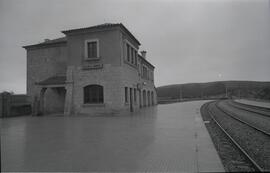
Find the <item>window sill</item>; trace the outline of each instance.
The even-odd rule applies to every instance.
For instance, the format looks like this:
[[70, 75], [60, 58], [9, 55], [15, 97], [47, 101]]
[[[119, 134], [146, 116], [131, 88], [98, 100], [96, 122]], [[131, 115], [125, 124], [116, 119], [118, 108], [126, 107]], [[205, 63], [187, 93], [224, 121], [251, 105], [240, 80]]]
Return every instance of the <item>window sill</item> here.
[[82, 66], [82, 70], [88, 70], [95, 69], [99, 69], [103, 68], [103, 64], [99, 63], [95, 63], [97, 64], [85, 64]]
[[[131, 105], [129, 103], [125, 103], [126, 106]], [[138, 104], [134, 102], [133, 105], [137, 105]]]
[[84, 107], [105, 107], [105, 104], [103, 103], [85, 103], [81, 106]]
[[138, 67], [134, 64], [131, 63], [126, 60], [124, 60], [125, 63], [136, 69], [138, 69]]
[[91, 58], [85, 57], [84, 60], [87, 61], [93, 61], [100, 60], [102, 58], [100, 57]]

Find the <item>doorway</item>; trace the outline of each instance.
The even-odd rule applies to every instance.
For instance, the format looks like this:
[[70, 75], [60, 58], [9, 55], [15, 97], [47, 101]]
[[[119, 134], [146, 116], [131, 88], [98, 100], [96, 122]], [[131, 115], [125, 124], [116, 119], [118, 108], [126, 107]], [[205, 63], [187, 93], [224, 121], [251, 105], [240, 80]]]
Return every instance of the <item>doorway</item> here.
[[140, 109], [142, 106], [141, 93], [141, 90], [139, 90], [139, 103]]
[[146, 107], [146, 92], [147, 91], [143, 90], [143, 107]]
[[133, 112], [133, 91], [132, 93], [133, 89], [131, 87], [130, 90], [130, 112]]
[[64, 113], [65, 99], [66, 91], [65, 87], [50, 87], [46, 88], [42, 88], [40, 92], [40, 109], [38, 114], [53, 114], [58, 113], [62, 114]]

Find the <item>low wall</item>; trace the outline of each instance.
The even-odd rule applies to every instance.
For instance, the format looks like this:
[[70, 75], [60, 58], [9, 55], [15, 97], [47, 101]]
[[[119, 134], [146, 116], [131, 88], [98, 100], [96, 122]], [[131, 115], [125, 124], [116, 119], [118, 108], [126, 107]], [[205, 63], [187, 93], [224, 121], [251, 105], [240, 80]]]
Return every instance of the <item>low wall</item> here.
[[158, 104], [167, 104], [179, 102], [195, 101], [200, 100], [212, 100], [227, 99], [224, 97], [225, 98], [221, 97], [210, 97], [206, 98], [191, 98], [175, 99], [161, 99], [163, 98], [158, 99]]
[[16, 95], [6, 92], [2, 92], [4, 93], [0, 93], [0, 117], [10, 117], [15, 116], [30, 115], [32, 111], [31, 106], [31, 104], [27, 95], [19, 94], [20, 95]]

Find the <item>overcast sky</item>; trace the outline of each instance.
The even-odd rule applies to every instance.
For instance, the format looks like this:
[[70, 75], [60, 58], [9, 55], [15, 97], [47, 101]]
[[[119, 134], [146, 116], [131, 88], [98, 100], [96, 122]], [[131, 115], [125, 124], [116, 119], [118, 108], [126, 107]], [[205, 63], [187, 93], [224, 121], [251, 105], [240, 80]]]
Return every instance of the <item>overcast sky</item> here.
[[147, 50], [147, 59], [156, 66], [155, 75], [155, 83], [157, 87], [170, 84], [194, 82], [204, 82], [220, 80], [245, 80], [270, 81], [270, 17], [269, 2], [265, 0], [191, 0], [181, 1], [165, 0], [153, 1], [121, 0], [115, 1], [89, 0], [0, 0], [0, 92], [4, 90], [13, 91], [17, 93], [26, 93], [26, 52], [21, 46], [42, 42], [46, 38], [53, 39], [64, 35], [59, 31], [75, 28], [85, 27], [105, 23], [123, 23], [135, 36], [142, 43], [141, 50]]

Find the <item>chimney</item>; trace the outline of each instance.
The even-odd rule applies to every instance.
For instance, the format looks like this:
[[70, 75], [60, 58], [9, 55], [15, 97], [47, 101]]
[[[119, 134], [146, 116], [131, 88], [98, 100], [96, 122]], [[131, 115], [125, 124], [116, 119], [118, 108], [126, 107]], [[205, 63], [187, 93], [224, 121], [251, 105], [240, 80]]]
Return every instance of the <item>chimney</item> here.
[[146, 53], [148, 53], [144, 50], [140, 52], [142, 53], [141, 54], [144, 59], [146, 59]]

